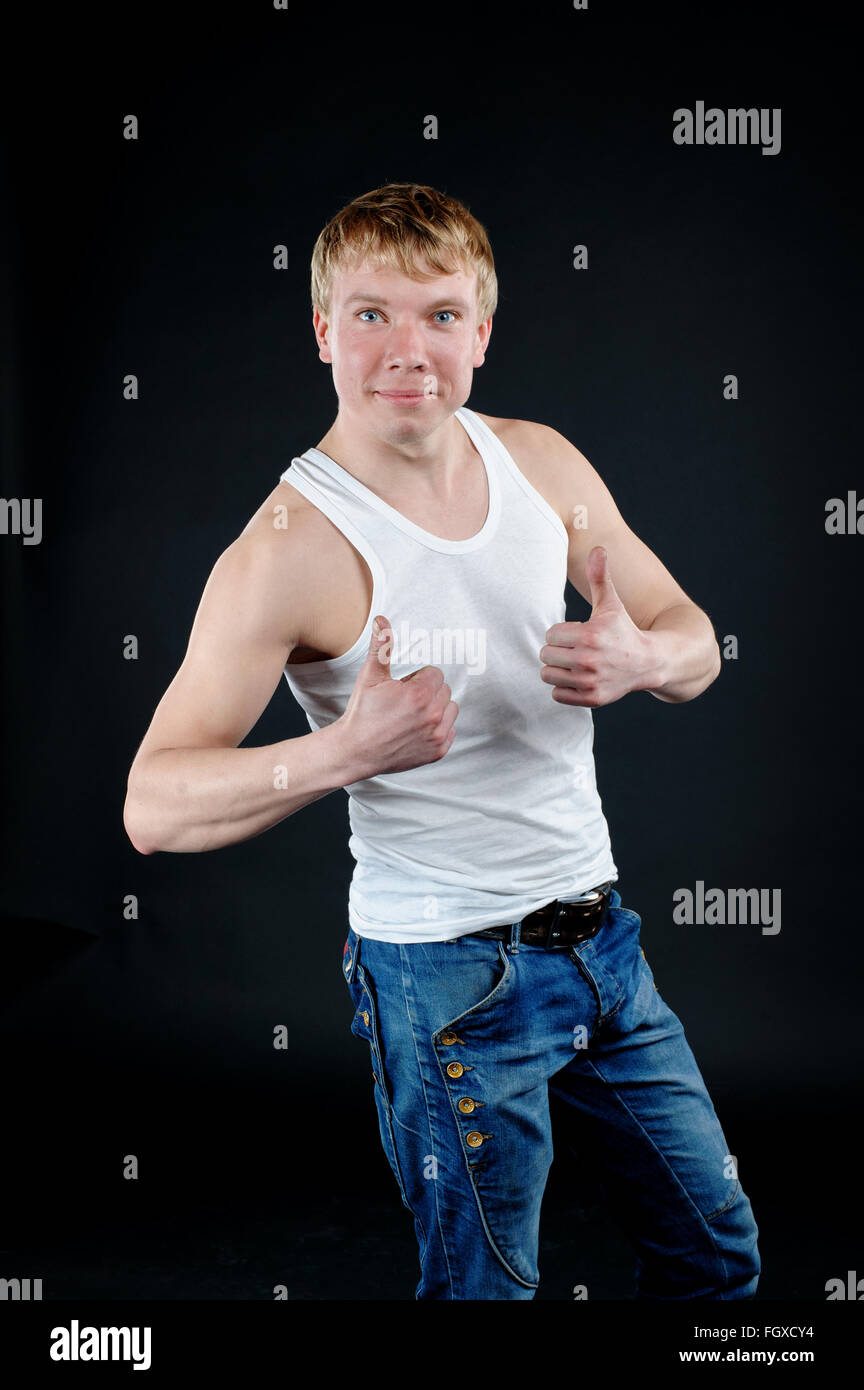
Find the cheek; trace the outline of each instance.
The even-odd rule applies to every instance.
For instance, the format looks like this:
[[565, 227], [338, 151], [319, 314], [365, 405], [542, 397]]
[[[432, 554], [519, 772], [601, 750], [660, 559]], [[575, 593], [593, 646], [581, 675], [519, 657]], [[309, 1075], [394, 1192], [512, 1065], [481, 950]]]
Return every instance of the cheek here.
[[335, 358], [334, 367], [334, 377], [338, 380], [344, 381], [347, 385], [361, 385], [369, 370], [369, 354], [355, 343], [342, 341], [339, 346], [338, 352], [334, 354]]

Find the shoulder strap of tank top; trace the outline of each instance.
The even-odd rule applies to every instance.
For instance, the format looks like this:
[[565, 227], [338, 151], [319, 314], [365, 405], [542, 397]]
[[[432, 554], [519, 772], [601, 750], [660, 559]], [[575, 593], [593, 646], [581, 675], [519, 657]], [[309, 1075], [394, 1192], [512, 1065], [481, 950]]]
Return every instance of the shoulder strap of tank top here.
[[366, 538], [349, 519], [331, 496], [326, 494], [304, 473], [295, 468], [293, 459], [292, 466], [283, 473], [280, 480], [288, 483], [301, 493], [332, 522], [361, 555], [369, 566], [376, 592], [383, 591], [385, 569], [377, 553]]
[[475, 444], [478, 436], [488, 445], [488, 451], [497, 466], [509, 476], [550, 524], [558, 537], [569, 543], [569, 536], [561, 518], [544, 497], [533, 485], [518, 466], [509, 451], [495, 432], [473, 412], [463, 406], [457, 414], [464, 416], [467, 424], [474, 432]]

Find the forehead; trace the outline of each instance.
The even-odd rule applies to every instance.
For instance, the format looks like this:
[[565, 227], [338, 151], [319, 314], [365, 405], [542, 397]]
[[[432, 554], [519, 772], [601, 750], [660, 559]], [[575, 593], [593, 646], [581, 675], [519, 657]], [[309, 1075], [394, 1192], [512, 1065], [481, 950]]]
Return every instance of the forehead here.
[[381, 301], [385, 299], [395, 304], [418, 306], [445, 297], [461, 299], [467, 306], [473, 305], [476, 285], [476, 272], [467, 273], [461, 269], [452, 274], [442, 274], [434, 270], [425, 262], [415, 261], [416, 272], [422, 278], [414, 280], [398, 269], [368, 260], [337, 269], [333, 278], [333, 292], [335, 300], [344, 306], [348, 302], [371, 296]]

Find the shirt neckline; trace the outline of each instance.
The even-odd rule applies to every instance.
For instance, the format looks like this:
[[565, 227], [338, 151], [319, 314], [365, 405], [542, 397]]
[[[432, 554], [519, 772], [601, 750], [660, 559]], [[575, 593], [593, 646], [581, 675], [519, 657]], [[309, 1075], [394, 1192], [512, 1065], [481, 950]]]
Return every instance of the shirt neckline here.
[[429, 548], [448, 553], [468, 552], [479, 548], [486, 544], [497, 525], [500, 512], [500, 499], [496, 469], [490, 460], [491, 445], [480, 433], [480, 422], [472, 419], [472, 412], [461, 406], [454, 414], [473, 443], [482, 461], [486, 478], [488, 499], [487, 512], [483, 525], [475, 535], [461, 540], [451, 540], [437, 536], [416, 524], [384, 500], [325, 453], [316, 447], [307, 448], [302, 457], [315, 461], [344, 486], [390, 520], [394, 525]]

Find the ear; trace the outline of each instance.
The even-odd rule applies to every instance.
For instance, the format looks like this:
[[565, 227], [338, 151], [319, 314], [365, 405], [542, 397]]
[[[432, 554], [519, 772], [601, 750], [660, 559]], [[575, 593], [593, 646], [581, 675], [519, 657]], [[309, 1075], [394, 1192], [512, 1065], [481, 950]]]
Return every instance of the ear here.
[[313, 310], [313, 327], [319, 350], [319, 359], [328, 363], [332, 361], [332, 355], [327, 338], [329, 323], [323, 316], [316, 305]]
[[478, 342], [473, 363], [474, 368], [482, 365], [485, 360], [485, 355], [491, 335], [492, 325], [492, 315], [486, 321], [478, 326], [477, 332]]

